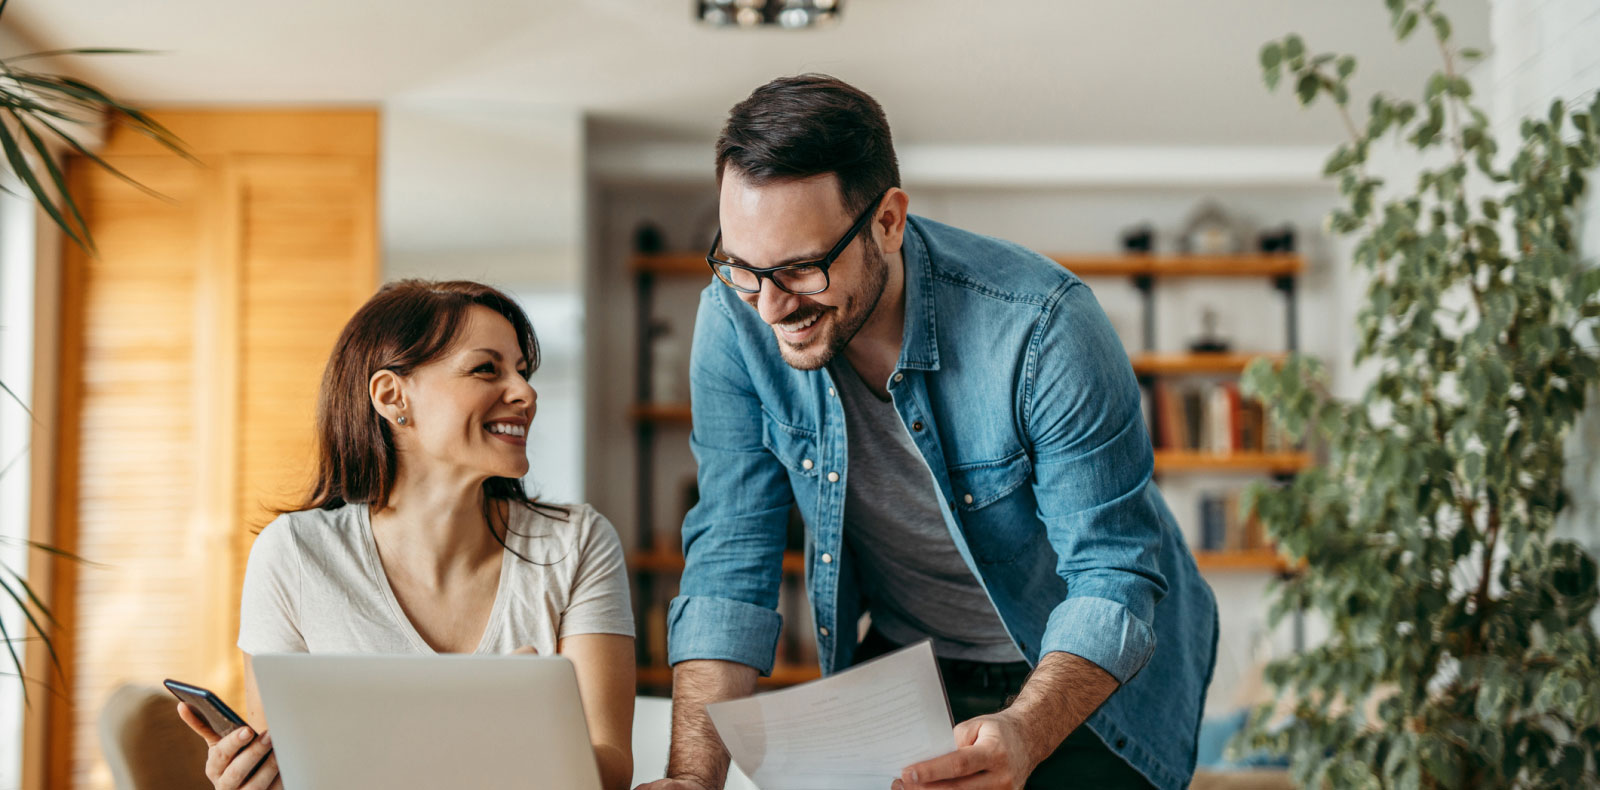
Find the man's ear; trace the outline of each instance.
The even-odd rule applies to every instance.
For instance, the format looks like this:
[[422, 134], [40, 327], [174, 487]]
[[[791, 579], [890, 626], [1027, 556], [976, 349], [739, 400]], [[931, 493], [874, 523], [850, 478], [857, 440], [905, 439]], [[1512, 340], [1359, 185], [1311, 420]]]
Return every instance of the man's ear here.
[[404, 379], [392, 370], [384, 369], [374, 373], [369, 380], [369, 396], [373, 406], [381, 417], [392, 424], [399, 423], [402, 417], [406, 416], [407, 405], [404, 390]]
[[882, 200], [870, 227], [880, 250], [884, 254], [895, 254], [901, 250], [908, 213], [909, 195], [904, 190], [897, 187], [890, 189], [886, 197]]

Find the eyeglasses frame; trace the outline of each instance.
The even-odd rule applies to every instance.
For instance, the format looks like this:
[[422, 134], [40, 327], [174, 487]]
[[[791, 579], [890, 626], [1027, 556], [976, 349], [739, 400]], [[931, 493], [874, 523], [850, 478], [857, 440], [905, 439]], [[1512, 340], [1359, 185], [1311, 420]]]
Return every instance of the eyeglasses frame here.
[[[869, 206], [856, 219], [849, 229], [823, 258], [766, 268], [755, 267], [717, 258], [715, 254], [720, 246], [721, 232], [719, 228], [707, 253], [705, 259], [718, 280], [738, 293], [749, 294], [759, 293], [762, 279], [768, 280], [785, 293], [802, 296], [813, 295], [826, 291], [831, 285], [830, 267], [867, 225], [890, 190], [886, 189], [870, 202]], [[773, 276], [780, 272], [798, 269], [806, 267], [818, 267], [824, 275], [824, 287], [813, 291], [795, 292], [785, 287]], [[724, 266], [750, 272], [759, 278], [755, 290], [747, 290], [734, 285], [722, 277], [719, 269]]]

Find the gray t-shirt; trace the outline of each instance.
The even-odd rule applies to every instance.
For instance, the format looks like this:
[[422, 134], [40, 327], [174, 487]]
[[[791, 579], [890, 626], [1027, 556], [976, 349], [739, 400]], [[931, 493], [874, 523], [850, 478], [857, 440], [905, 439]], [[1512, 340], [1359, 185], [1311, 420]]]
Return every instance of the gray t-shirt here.
[[941, 498], [931, 473], [891, 401], [880, 401], [840, 354], [830, 366], [846, 417], [849, 471], [845, 499], [843, 536], [857, 564], [873, 626], [894, 643], [907, 644], [931, 636], [935, 653], [940, 657], [987, 662], [1012, 662], [1026, 660], [1012, 642], [986, 593], [961, 557], [946, 526], [939, 504]]
[[[367, 505], [348, 505], [339, 509], [299, 511], [279, 516], [260, 533], [251, 551], [243, 585], [238, 646], [246, 654], [285, 652], [392, 654], [434, 653], [402, 612], [378, 557]], [[501, 654], [529, 645], [541, 655], [555, 655], [559, 638], [591, 632], [634, 636], [626, 567], [621, 545], [613, 526], [589, 505], [572, 506], [566, 521], [513, 505], [507, 544], [535, 563], [504, 550], [497, 596], [476, 654]]]

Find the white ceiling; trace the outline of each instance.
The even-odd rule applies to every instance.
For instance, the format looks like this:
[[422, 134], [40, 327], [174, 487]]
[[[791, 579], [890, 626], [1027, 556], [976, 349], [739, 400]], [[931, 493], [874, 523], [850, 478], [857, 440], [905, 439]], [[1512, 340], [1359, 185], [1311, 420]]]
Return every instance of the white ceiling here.
[[[1259, 79], [1255, 56], [1262, 42], [1290, 31], [1303, 33], [1312, 48], [1352, 51], [1361, 62], [1357, 87], [1414, 90], [1438, 63], [1425, 27], [1403, 49], [1392, 44], [1382, 0], [848, 0], [840, 25], [820, 32], [708, 30], [691, 19], [690, 0], [291, 0], [13, 0], [5, 19], [41, 46], [127, 46], [162, 50], [162, 55], [98, 58], [67, 66], [128, 97], [152, 103], [364, 103], [413, 98], [520, 102], [581, 109], [591, 114], [603, 139], [709, 139], [731, 104], [771, 77], [805, 71], [832, 72], [880, 98], [901, 143], [1013, 145], [1291, 145], [1332, 141], [1341, 134], [1328, 108], [1302, 113], [1288, 96], [1267, 94]], [[1487, 45], [1488, 0], [1445, 0], [1460, 38], [1472, 46]]]

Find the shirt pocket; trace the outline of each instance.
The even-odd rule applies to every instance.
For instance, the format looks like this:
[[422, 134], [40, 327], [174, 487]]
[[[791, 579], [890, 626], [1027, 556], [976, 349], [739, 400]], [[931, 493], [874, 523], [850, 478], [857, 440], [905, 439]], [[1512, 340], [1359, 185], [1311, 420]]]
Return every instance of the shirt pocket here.
[[1029, 497], [1023, 495], [1032, 491], [1026, 485], [1032, 480], [1033, 464], [1024, 449], [1000, 460], [958, 465], [948, 468], [956, 508], [973, 557], [980, 563], [1008, 563], [1029, 550], [1043, 532]]
[[814, 481], [820, 473], [820, 462], [817, 437], [815, 432], [787, 424], [774, 418], [769, 414], [763, 413], [763, 445], [786, 467], [792, 478], [800, 478]]

